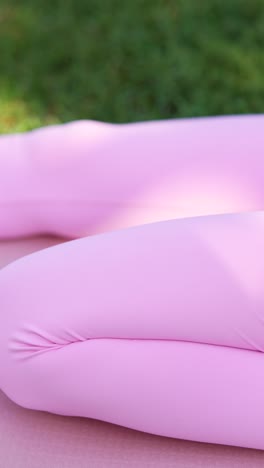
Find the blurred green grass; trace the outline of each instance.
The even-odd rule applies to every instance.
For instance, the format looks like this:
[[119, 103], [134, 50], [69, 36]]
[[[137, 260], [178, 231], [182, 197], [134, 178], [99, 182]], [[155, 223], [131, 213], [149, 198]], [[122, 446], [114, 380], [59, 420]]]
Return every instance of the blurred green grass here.
[[123, 122], [180, 117], [264, 112], [264, 0], [64, 0], [0, 0], [0, 132], [22, 131], [43, 125], [78, 119], [94, 119], [113, 122]]

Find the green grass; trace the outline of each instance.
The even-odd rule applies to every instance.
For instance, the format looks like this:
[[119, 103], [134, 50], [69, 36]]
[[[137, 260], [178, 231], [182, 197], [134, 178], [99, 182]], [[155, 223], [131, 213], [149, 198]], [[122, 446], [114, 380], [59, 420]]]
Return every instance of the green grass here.
[[180, 117], [264, 112], [264, 0], [0, 0], [0, 132], [22, 131], [43, 125], [78, 119], [94, 119], [113, 122], [123, 122]]

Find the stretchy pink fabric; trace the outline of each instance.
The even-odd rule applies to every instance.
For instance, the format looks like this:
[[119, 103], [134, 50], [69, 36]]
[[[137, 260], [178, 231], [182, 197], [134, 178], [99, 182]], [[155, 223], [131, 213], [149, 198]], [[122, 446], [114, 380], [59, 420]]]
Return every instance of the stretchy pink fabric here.
[[192, 440], [264, 449], [264, 205], [264, 116], [245, 116], [159, 121], [119, 125], [84, 121], [49, 127], [18, 135], [2, 136], [0, 142], [0, 238], [8, 238], [43, 233], [58, 234], [72, 240], [15, 261], [0, 271], [0, 388], [13, 400], [24, 407], [66, 415], [90, 417], [160, 435]]

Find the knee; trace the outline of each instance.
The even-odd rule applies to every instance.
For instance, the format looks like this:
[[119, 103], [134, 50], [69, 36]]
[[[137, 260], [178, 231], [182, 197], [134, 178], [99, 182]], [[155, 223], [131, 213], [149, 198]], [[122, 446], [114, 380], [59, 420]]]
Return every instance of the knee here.
[[60, 276], [58, 271], [64, 271], [64, 267], [54, 260], [53, 248], [24, 257], [9, 265], [0, 271], [0, 308], [1, 316], [0, 339], [0, 388], [14, 401], [22, 406], [33, 409], [43, 408], [41, 400], [49, 391], [49, 383], [58, 376], [58, 365], [56, 359], [55, 351], [77, 342], [87, 341], [87, 337], [82, 334], [82, 321], [76, 327], [76, 305], [70, 292], [67, 297], [65, 285]]
[[38, 367], [41, 373], [41, 362], [39, 362], [39, 356], [60, 346], [61, 345], [45, 333], [45, 327], [41, 322], [41, 316], [38, 310], [38, 294], [35, 288], [32, 273], [30, 257], [19, 260], [9, 265], [0, 271], [0, 310], [1, 316], [0, 339], [0, 389], [15, 402], [22, 406], [30, 408], [34, 408], [34, 387], [39, 376], [36, 371]]

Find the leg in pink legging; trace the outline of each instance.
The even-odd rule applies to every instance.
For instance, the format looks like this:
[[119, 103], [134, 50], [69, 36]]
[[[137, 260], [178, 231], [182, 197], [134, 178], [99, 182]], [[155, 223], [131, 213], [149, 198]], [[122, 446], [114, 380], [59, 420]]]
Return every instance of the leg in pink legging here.
[[[264, 266], [264, 214], [251, 212], [243, 214], [233, 214], [173, 220], [104, 234], [67, 243], [29, 256], [8, 266], [0, 273], [0, 306], [4, 319], [0, 332], [0, 386], [13, 400], [26, 407], [68, 415], [78, 415], [97, 418], [141, 430], [163, 435], [207, 442], [221, 443], [263, 449], [264, 406], [263, 401], [264, 380], [262, 376], [264, 343], [263, 324], [264, 296], [263, 288]], [[248, 187], [256, 185], [256, 208], [261, 209], [261, 183], [257, 193], [258, 181], [263, 175], [260, 158], [255, 160], [255, 172], [248, 156]], [[238, 183], [243, 172], [238, 170], [237, 175]], [[60, 230], [68, 233], [63, 222]], [[122, 185], [117, 177], [117, 187]]]
[[23, 134], [0, 137], [0, 238], [35, 234], [46, 232], [74, 238], [135, 225], [181, 217], [264, 209], [264, 180], [263, 159], [264, 137], [264, 116], [250, 116], [159, 121], [117, 125], [88, 121], [80, 121], [58, 126], [47, 127]]

